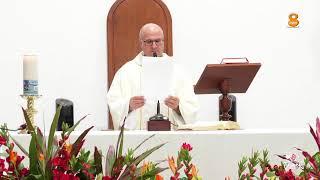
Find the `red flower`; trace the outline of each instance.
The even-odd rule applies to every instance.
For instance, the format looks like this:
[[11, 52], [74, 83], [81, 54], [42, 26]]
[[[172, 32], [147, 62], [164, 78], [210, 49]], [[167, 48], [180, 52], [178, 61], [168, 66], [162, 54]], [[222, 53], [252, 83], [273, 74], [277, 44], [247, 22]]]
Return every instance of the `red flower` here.
[[60, 178], [61, 174], [64, 174], [57, 169], [54, 169], [52, 172], [53, 178], [54, 180], [58, 180]]
[[279, 176], [280, 180], [295, 180], [295, 176], [293, 174], [291, 169], [288, 170], [290, 171], [283, 171], [279, 172]]
[[22, 177], [23, 176], [27, 176], [29, 174], [29, 170], [27, 168], [23, 168], [20, 173]]
[[90, 169], [91, 165], [90, 167], [90, 164], [86, 163], [82, 163], [84, 169]]
[[79, 180], [79, 177], [77, 177], [72, 174], [61, 174], [61, 175], [60, 179], [63, 180]]
[[3, 137], [1, 135], [0, 138], [0, 147], [2, 145], [6, 145], [7, 140]]
[[19, 165], [22, 161], [24, 158], [24, 156], [20, 156], [18, 155], [17, 157], [16, 166], [20, 166]]
[[113, 179], [109, 176], [105, 176], [101, 179], [104, 180], [111, 180]]
[[0, 175], [4, 172], [8, 171], [7, 170], [5, 167], [5, 160], [4, 159], [0, 159]]
[[183, 143], [182, 148], [183, 149], [190, 151], [193, 149], [191, 145], [186, 143]]

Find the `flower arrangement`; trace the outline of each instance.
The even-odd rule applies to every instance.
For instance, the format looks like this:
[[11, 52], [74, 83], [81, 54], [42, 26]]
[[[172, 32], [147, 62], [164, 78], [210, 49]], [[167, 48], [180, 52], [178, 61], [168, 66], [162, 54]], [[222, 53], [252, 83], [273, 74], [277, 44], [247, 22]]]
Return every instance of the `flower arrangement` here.
[[[28, 176], [29, 172], [29, 170], [23, 166], [22, 162], [24, 158], [24, 156], [22, 156], [18, 155], [16, 151], [14, 151], [14, 143], [10, 143], [9, 140], [9, 136], [8, 132], [7, 127], [8, 126], [5, 125], [1, 126], [0, 135], [0, 146], [1, 150], [0, 155], [0, 179], [20, 179]], [[3, 149], [5, 149], [5, 152], [3, 152]]]
[[[303, 155], [304, 159], [303, 165], [296, 161], [295, 155], [290, 156], [282, 155], [276, 155], [285, 161], [279, 165], [275, 164], [273, 165], [269, 162], [267, 150], [263, 150], [262, 154], [258, 151], [252, 153], [251, 157], [244, 157], [239, 161], [238, 166], [238, 177], [240, 180], [251, 179], [262, 179], [260, 180], [269, 179], [292, 180], [320, 179], [320, 121], [318, 117], [316, 120], [316, 131], [309, 125], [311, 133], [318, 147], [318, 151], [313, 155], [299, 148], [295, 148]], [[257, 166], [260, 166], [260, 171], [259, 172]], [[291, 167], [296, 167], [296, 169], [292, 169]], [[292, 164], [294, 166], [288, 166]]]
[[[51, 125], [49, 134], [47, 138], [43, 135], [40, 129], [32, 126], [25, 110], [22, 109], [31, 138], [28, 151], [21, 146], [14, 138], [9, 135], [9, 130], [6, 125], [0, 127], [0, 150], [5, 149], [5, 152], [0, 152], [0, 179], [34, 179], [73, 180], [86, 179], [109, 180], [128, 179], [161, 180], [164, 178], [159, 174], [169, 167], [158, 167], [163, 161], [158, 162], [144, 161], [148, 156], [166, 144], [164, 143], [160, 144], [151, 148], [138, 155], [135, 155], [137, 150], [147, 141], [155, 136], [152, 135], [144, 140], [134, 148], [129, 148], [126, 153], [123, 152], [124, 134], [124, 123], [119, 134], [116, 146], [110, 145], [105, 158], [105, 169], [102, 165], [103, 158], [102, 153], [96, 146], [92, 155], [89, 151], [82, 148], [85, 141], [85, 137], [89, 131], [93, 128], [93, 126], [82, 132], [75, 142], [70, 143], [69, 136], [85, 117], [81, 118], [74, 126], [70, 127], [64, 123], [62, 127], [61, 138], [58, 140], [55, 134], [61, 108], [59, 107], [55, 115]], [[191, 157], [189, 153], [192, 149], [191, 145], [184, 143], [178, 153], [177, 162], [178, 168], [175, 169], [174, 175], [171, 179], [202, 179], [197, 175], [198, 171], [191, 161]], [[29, 167], [24, 167], [22, 162], [25, 157], [17, 154], [14, 149], [15, 145], [19, 147], [24, 154], [29, 158]], [[179, 178], [178, 170], [185, 166], [184, 170], [186, 177]], [[168, 159], [171, 170], [174, 162], [173, 157]]]
[[[203, 179], [199, 176], [198, 175], [198, 171], [196, 167], [196, 166], [191, 163], [192, 158], [190, 154], [190, 151], [193, 149], [191, 145], [186, 143], [183, 143], [183, 144], [178, 152], [178, 155], [175, 164], [175, 159], [171, 156], [172, 157], [168, 157], [168, 163], [171, 170], [173, 174], [173, 176], [171, 176], [170, 180], [199, 180]], [[180, 176], [180, 172], [178, 171], [184, 167], [185, 167], [184, 170], [185, 177], [181, 178], [179, 178]]]

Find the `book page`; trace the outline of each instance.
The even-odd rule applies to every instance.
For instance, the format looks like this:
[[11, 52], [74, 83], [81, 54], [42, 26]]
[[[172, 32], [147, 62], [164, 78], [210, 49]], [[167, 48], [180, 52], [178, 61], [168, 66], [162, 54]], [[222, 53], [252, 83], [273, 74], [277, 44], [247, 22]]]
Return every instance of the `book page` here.
[[168, 97], [171, 91], [171, 84], [173, 72], [173, 61], [165, 58], [166, 57], [143, 57], [142, 60], [141, 90], [142, 94], [146, 99], [148, 103], [148, 101], [152, 102], [156, 102], [157, 100], [162, 101], [167, 97]]

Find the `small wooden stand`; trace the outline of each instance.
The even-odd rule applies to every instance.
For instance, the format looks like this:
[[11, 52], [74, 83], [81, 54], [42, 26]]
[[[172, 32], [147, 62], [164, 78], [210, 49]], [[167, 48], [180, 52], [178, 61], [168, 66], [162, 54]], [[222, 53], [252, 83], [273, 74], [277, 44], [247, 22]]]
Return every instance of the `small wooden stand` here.
[[231, 100], [228, 96], [228, 93], [245, 93], [249, 87], [256, 74], [261, 66], [260, 63], [236, 63], [232, 64], [207, 64], [200, 78], [195, 86], [195, 94], [222, 94], [223, 96], [219, 104], [222, 109], [222, 112], [219, 119], [223, 121], [228, 121], [231, 117], [228, 112], [230, 111], [231, 107]]
[[168, 120], [151, 120], [153, 121], [148, 121], [147, 124], [148, 131], [169, 131], [171, 130], [170, 121]]
[[170, 131], [171, 129], [171, 125], [169, 120], [168, 117], [165, 116], [160, 113], [160, 104], [158, 100], [157, 105], [157, 114], [149, 118], [149, 121], [147, 123], [147, 127], [148, 131]]

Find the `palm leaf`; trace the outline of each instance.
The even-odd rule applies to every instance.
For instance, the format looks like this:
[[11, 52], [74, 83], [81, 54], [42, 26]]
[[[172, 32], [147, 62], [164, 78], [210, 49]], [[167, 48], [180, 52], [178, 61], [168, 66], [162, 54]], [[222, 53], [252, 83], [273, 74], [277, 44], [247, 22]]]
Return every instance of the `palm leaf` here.
[[308, 152], [303, 150], [299, 148], [295, 148], [300, 151], [301, 151], [304, 157], [307, 158], [310, 163], [311, 166], [317, 173], [319, 170], [318, 166], [315, 160]]
[[120, 133], [118, 137], [116, 149], [116, 158], [119, 158], [117, 157], [122, 156], [123, 140], [124, 129], [125, 121], [121, 127], [120, 132]]
[[24, 116], [27, 126], [28, 132], [29, 130], [32, 135], [32, 131], [34, 134], [35, 131], [33, 126], [25, 109], [22, 107], [23, 112]]
[[39, 153], [38, 150], [41, 149], [40, 151], [42, 152], [44, 150], [42, 150], [39, 142], [41, 141], [38, 137], [32, 124], [27, 114], [26, 110], [22, 107], [23, 112], [24, 116], [28, 129], [29, 133], [31, 133], [31, 139], [29, 147], [29, 151], [30, 167], [30, 174], [38, 175], [39, 173], [42, 177], [45, 173], [43, 169], [40, 168], [39, 160], [38, 162], [38, 157]]
[[46, 147], [45, 144], [46, 141], [40, 129], [38, 127], [37, 130], [37, 134], [36, 134], [39, 144], [37, 144], [38, 153], [42, 153], [43, 154]]
[[46, 160], [49, 160], [51, 158], [52, 149], [54, 137], [54, 133], [55, 133], [57, 127], [58, 121], [60, 114], [62, 106], [59, 106], [56, 111], [55, 116], [54, 114], [54, 118], [51, 125], [49, 134], [48, 139], [48, 145], [46, 153], [46, 157], [48, 158], [50, 158]]
[[83, 145], [84, 139], [84, 138], [87, 134], [94, 126], [91, 126], [91, 127], [82, 132], [82, 134], [80, 135], [72, 146], [71, 155], [70, 153], [71, 157], [73, 155], [76, 157], [80, 150], [82, 145]]
[[142, 141], [133, 151], [135, 151], [143, 144], [150, 139], [156, 135], [154, 134], [150, 136]]
[[159, 145], [154, 147], [153, 148], [142, 153], [141, 155], [137, 156], [133, 162], [133, 164], [134, 162], [136, 166], [143, 160], [155, 151], [162, 147], [162, 146], [166, 144], [167, 143], [163, 143]]
[[95, 145], [94, 154], [94, 162], [95, 168], [96, 172], [95, 170], [95, 175], [102, 173], [103, 173], [102, 170], [102, 156], [98, 150], [96, 146]]
[[31, 139], [29, 147], [29, 164], [30, 174], [34, 174], [36, 175], [40, 173], [39, 170], [38, 158], [37, 155], [38, 155], [35, 141], [36, 141], [34, 136], [32, 136]]
[[[128, 167], [132, 166], [131, 165], [131, 164], [135, 164], [135, 166], [138, 166], [139, 163], [155, 151], [162, 147], [162, 146], [166, 144], [167, 143], [163, 143], [159, 145], [152, 148], [151, 149], [144, 152], [135, 158], [132, 163], [127, 166]], [[126, 169], [123, 174], [123, 175], [127, 175], [129, 173], [130, 169], [131, 168], [126, 168]]]
[[151, 178], [160, 173], [168, 169], [168, 167], [164, 168], [159, 167], [155, 167], [155, 168], [149, 171], [143, 175], [141, 177], [141, 170], [139, 167], [139, 171], [136, 171], [135, 174], [137, 177], [137, 179], [146, 179]]
[[91, 115], [89, 114], [88, 114], [83, 117], [75, 124], [67, 130], [67, 136], [69, 136], [75, 129], [80, 123], [81, 121], [85, 119], [88, 115]]

